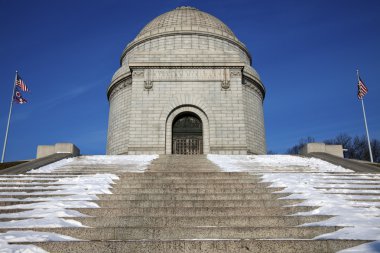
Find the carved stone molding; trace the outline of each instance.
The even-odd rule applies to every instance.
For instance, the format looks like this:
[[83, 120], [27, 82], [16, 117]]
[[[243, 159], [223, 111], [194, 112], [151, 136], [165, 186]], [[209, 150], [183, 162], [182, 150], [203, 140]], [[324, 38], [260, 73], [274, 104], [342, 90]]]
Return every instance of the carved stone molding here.
[[133, 78], [144, 78], [144, 71], [142, 70], [134, 70], [132, 73]]
[[174, 69], [176, 70], [168, 69], [146, 69], [146, 75], [145, 80], [163, 81], [197, 81], [195, 80], [204, 81], [212, 81], [221, 80], [223, 73], [223, 69], [203, 69], [187, 68], [185, 69]]
[[151, 69], [146, 69], [145, 72], [145, 78], [144, 85], [144, 89], [148, 91], [152, 89], [153, 88], [152, 73], [155, 70]]
[[115, 84], [113, 89], [112, 90], [109, 94], [109, 100], [111, 100], [114, 95], [118, 92], [131, 85], [132, 85], [132, 80], [129, 76], [129, 78], [120, 80], [119, 82]]
[[212, 65], [202, 64], [198, 66], [197, 66], [192, 63], [190, 65], [186, 65], [186, 62], [181, 65], [166, 65], [165, 63], [161, 63], [158, 65], [142, 65], [140, 64], [136, 67], [134, 63], [130, 63], [129, 67], [134, 71], [142, 71], [142, 69], [223, 69], [227, 68], [240, 71], [245, 67], [241, 65], [227, 65], [229, 66], [223, 65]]
[[240, 42], [234, 39], [225, 37], [225, 36], [214, 34], [210, 34], [209, 32], [197, 31], [173, 31], [171, 32], [167, 32], [160, 34], [148, 36], [144, 38], [140, 38], [131, 42], [127, 46], [124, 50], [120, 58], [120, 64], [122, 64], [124, 57], [134, 48], [139, 45], [143, 44], [152, 40], [158, 39], [164, 37], [171, 36], [192, 35], [202, 36], [206, 37], [210, 37], [224, 41], [226, 41], [231, 44], [236, 46], [239, 48], [248, 56], [250, 64], [252, 64], [252, 58], [248, 50], [243, 43]]
[[230, 89], [230, 70], [228, 69], [224, 69], [223, 72], [223, 80], [221, 82], [221, 87], [223, 90], [227, 90]]
[[230, 81], [228, 80], [223, 80], [222, 82], [221, 80], [221, 85], [222, 89], [227, 90], [230, 88]]
[[230, 77], [232, 78], [236, 78], [241, 77], [242, 73], [241, 74], [241, 70], [231, 70], [230, 73]]
[[147, 90], [151, 90], [153, 87], [153, 81], [149, 80], [145, 81], [144, 82], [144, 89]]
[[249, 79], [245, 78], [244, 77], [242, 84], [246, 87], [254, 91], [260, 96], [262, 100], [264, 99], [264, 95], [261, 89], [258, 88], [257, 85], [250, 81]]

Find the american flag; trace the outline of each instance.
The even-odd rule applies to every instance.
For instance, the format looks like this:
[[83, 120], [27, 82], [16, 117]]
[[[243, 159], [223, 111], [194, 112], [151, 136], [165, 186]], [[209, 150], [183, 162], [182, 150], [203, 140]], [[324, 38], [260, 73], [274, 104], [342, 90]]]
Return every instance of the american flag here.
[[368, 89], [365, 85], [363, 81], [362, 81], [360, 77], [359, 76], [358, 87], [358, 95], [357, 93], [358, 99], [363, 99], [363, 97], [367, 94], [368, 90]]
[[16, 86], [18, 86], [21, 90], [25, 92], [29, 92], [29, 89], [28, 88], [20, 76], [20, 75], [17, 74], [16, 81]]

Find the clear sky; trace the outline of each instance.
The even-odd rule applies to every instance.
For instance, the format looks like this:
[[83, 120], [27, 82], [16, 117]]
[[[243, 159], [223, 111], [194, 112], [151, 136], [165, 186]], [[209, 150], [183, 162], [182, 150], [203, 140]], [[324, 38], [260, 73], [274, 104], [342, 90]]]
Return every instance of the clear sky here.
[[270, 0], [266, 1], [246, 0], [147, 0], [143, 1], [115, 0], [53, 0], [0, 0], [0, 132], [1, 148], [4, 137], [15, 71], [18, 70], [32, 92], [25, 95], [30, 103], [14, 106], [8, 142], [6, 161], [35, 158], [37, 145], [70, 142], [77, 144], [83, 154], [105, 154], [108, 114], [107, 87], [114, 72], [119, 67], [119, 58], [124, 48], [150, 20], [181, 5], [190, 5], [216, 16], [229, 26], [240, 40], [247, 46], [253, 57], [253, 66], [259, 73], [267, 91], [264, 103], [265, 122], [268, 150], [283, 152], [303, 137], [312, 136], [321, 141], [341, 133], [364, 135], [364, 126], [360, 103], [356, 97], [356, 69], [360, 68], [361, 76], [370, 90], [365, 99], [370, 136], [380, 140], [380, 0]]

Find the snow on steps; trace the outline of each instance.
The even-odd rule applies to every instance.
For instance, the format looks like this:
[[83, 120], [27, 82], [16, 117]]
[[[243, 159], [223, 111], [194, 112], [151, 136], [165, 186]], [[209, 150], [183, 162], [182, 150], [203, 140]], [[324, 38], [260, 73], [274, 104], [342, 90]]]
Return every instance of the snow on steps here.
[[[279, 199], [305, 199], [305, 201], [295, 206], [321, 206], [315, 210], [294, 214], [303, 216], [312, 215], [333, 215], [329, 220], [308, 223], [300, 226], [343, 226], [347, 227], [334, 232], [318, 236], [314, 239], [374, 240], [380, 240], [380, 178], [380, 174], [357, 173], [315, 158], [303, 158], [295, 156], [282, 155], [266, 156], [228, 156], [208, 155], [209, 159], [221, 167], [223, 171], [244, 171], [249, 173], [260, 174], [264, 182], [271, 183], [271, 187], [284, 187], [279, 193], [287, 193], [292, 194]], [[380, 252], [380, 241], [376, 241], [341, 252]]]
[[[379, 234], [376, 227], [380, 191], [376, 186], [380, 178], [370, 174], [356, 174], [316, 159], [307, 159], [284, 156], [210, 156], [208, 161], [205, 156], [162, 156], [150, 163], [156, 156], [92, 156], [67, 159], [42, 168], [32, 174], [0, 176], [0, 249], [26, 249], [36, 252], [132, 252], [334, 252], [376, 239]], [[344, 205], [335, 211], [334, 205]], [[366, 235], [365, 228], [371, 233], [372, 237]], [[348, 214], [356, 210], [352, 219]], [[367, 227], [363, 225], [368, 215]], [[358, 213], [364, 210], [363, 218]]]

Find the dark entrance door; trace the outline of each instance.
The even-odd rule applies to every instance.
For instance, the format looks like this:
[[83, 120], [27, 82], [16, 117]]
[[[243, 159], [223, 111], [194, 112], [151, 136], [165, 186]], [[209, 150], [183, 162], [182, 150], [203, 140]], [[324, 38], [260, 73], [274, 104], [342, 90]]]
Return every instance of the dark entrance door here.
[[194, 114], [182, 114], [177, 116], [173, 122], [172, 131], [172, 153], [175, 154], [194, 155], [199, 154], [203, 154], [203, 144], [202, 127], [202, 123], [200, 119]]

